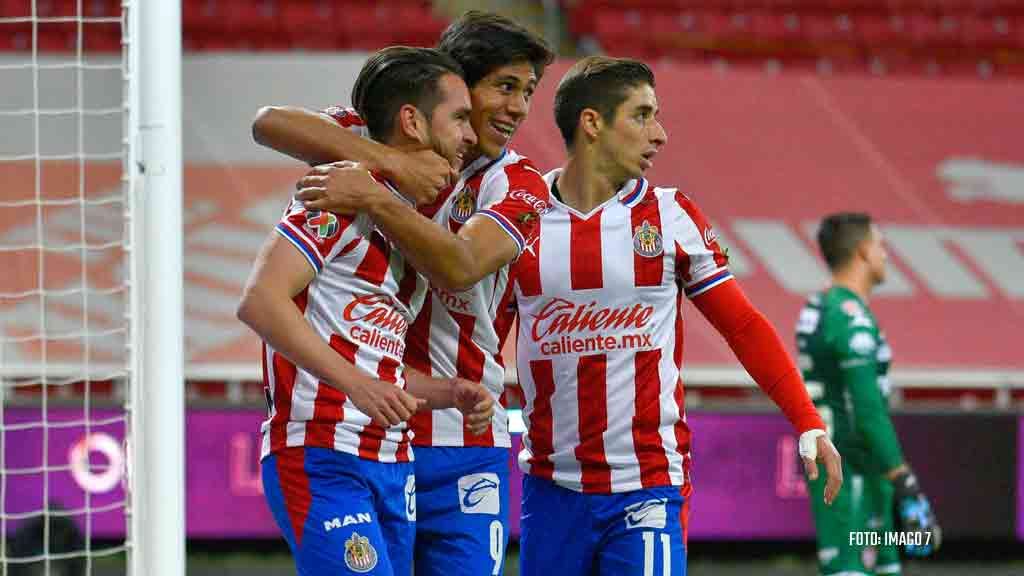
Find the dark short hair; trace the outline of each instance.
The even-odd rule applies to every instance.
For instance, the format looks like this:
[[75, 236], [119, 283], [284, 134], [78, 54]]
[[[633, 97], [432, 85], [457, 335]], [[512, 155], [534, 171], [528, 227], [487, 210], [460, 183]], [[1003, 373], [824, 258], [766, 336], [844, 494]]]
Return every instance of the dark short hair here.
[[628, 98], [629, 89], [644, 85], [655, 87], [654, 74], [648, 66], [639, 60], [601, 56], [590, 56], [579, 61], [566, 72], [559, 84], [556, 92], [554, 106], [556, 123], [568, 149], [572, 148], [575, 142], [575, 135], [581, 113], [585, 109], [594, 109], [608, 122], [614, 121], [616, 109]]
[[500, 67], [519, 62], [530, 62], [539, 80], [548, 65], [553, 61], [554, 54], [544, 39], [512, 20], [496, 14], [473, 10], [467, 12], [450, 24], [441, 35], [437, 48], [453, 57], [464, 68], [467, 85], [471, 88], [482, 79]]
[[464, 75], [461, 66], [448, 55], [436, 49], [399, 46], [392, 46], [381, 50], [371, 55], [364, 64], [352, 88], [351, 99], [353, 106], [365, 122], [372, 138], [381, 141], [389, 137], [394, 127], [394, 119], [400, 108], [407, 104], [413, 105], [429, 119], [434, 109], [443, 99], [440, 79], [447, 74]]
[[836, 271], [844, 267], [852, 258], [860, 244], [870, 235], [872, 222], [870, 216], [865, 213], [842, 212], [828, 215], [822, 220], [817, 233], [817, 240], [823, 256], [830, 270]]

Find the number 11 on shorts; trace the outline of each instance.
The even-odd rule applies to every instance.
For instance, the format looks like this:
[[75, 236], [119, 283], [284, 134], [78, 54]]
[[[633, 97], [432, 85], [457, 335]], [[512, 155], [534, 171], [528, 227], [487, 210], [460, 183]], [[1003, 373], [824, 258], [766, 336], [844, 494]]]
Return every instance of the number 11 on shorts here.
[[[644, 576], [654, 576], [655, 554], [655, 533], [651, 531], [644, 531], [642, 535], [644, 546]], [[670, 535], [666, 533], [659, 533], [660, 537], [662, 553], [662, 576], [671, 576], [671, 546]]]

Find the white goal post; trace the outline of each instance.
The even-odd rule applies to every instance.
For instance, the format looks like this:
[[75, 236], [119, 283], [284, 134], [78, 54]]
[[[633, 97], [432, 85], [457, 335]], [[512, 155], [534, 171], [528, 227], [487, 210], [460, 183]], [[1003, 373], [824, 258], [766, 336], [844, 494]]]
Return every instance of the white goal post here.
[[0, 4], [0, 132], [9, 136], [0, 140], [0, 576], [18, 573], [64, 574], [69, 567], [83, 575], [183, 576], [185, 572], [185, 523], [182, 156], [181, 0], [18, 0]]
[[137, 20], [134, 71], [139, 78], [137, 92], [133, 94], [139, 114], [137, 158], [133, 168], [141, 185], [133, 196], [141, 202], [141, 218], [134, 227], [140, 248], [132, 255], [139, 285], [135, 318], [139, 325], [135, 387], [137, 404], [132, 422], [131, 458], [135, 468], [131, 476], [132, 498], [131, 531], [136, 543], [131, 562], [132, 575], [185, 576], [185, 517], [183, 281], [183, 185], [181, 71], [182, 36], [180, 0], [134, 0], [138, 9]]

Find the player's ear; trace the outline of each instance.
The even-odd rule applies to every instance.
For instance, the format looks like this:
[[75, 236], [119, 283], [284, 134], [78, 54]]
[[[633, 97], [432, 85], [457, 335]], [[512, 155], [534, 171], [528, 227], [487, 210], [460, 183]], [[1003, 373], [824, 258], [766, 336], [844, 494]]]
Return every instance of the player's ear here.
[[583, 134], [589, 142], [595, 140], [600, 131], [603, 127], [603, 119], [600, 113], [591, 108], [586, 108], [581, 111], [578, 126], [579, 133]]
[[411, 104], [405, 104], [398, 110], [398, 128], [404, 136], [425, 145], [429, 142], [428, 131], [428, 124], [427, 120], [417, 107]]

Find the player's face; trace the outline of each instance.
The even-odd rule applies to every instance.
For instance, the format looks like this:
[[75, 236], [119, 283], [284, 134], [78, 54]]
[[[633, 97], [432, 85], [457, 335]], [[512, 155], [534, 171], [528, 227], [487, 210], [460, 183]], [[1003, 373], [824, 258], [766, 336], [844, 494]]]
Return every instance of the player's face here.
[[646, 84], [628, 89], [628, 98], [618, 107], [612, 124], [601, 132], [598, 139], [598, 144], [617, 168], [618, 176], [625, 180], [639, 177], [653, 166], [653, 159], [659, 150], [667, 141], [667, 134], [657, 119], [658, 105], [654, 90], [650, 85]]
[[475, 144], [477, 139], [470, 123], [471, 105], [468, 88], [461, 78], [453, 74], [449, 74], [441, 78], [440, 82], [443, 99], [434, 109], [429, 122], [429, 142], [434, 151], [449, 161], [454, 169], [460, 170], [466, 157]]
[[533, 94], [538, 80], [531, 64], [524, 61], [503, 66], [493, 71], [475, 84], [471, 91], [472, 101], [472, 125], [478, 137], [478, 150], [480, 154], [493, 158], [497, 157], [507, 145], [513, 134], [528, 114]]
[[877, 226], [872, 225], [870, 235], [866, 241], [865, 248], [865, 257], [872, 280], [875, 285], [883, 283], [886, 277], [887, 259], [887, 252], [885, 247], [883, 234]]

